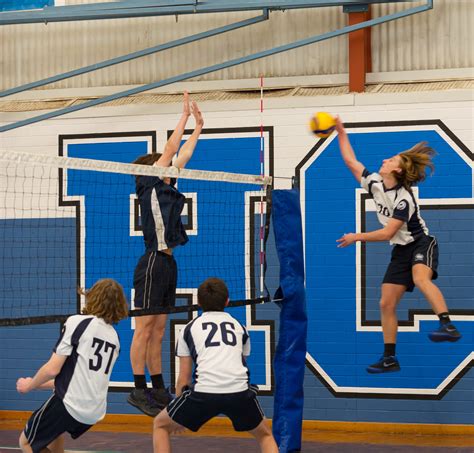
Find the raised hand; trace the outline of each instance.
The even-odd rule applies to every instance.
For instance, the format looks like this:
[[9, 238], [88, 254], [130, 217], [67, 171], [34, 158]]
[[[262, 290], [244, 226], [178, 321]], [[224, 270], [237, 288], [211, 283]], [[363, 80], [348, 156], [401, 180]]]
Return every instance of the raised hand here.
[[202, 127], [204, 123], [203, 117], [201, 112], [196, 102], [194, 101], [193, 100], [191, 107], [191, 111], [194, 117], [196, 122], [196, 126], [198, 126]]
[[338, 114], [337, 116], [335, 116], [336, 123], [336, 127], [335, 128], [338, 133], [340, 133], [344, 132], [344, 126], [342, 121]]
[[186, 91], [184, 91], [183, 110], [183, 115], [185, 115], [188, 117], [189, 117], [191, 113], [189, 99], [189, 93]]
[[193, 101], [191, 104], [191, 112], [195, 119], [196, 124], [193, 132], [186, 142], [181, 146], [178, 156], [174, 162], [174, 166], [178, 168], [184, 168], [188, 161], [191, 159], [199, 137], [201, 133], [204, 122], [203, 117], [196, 102]]

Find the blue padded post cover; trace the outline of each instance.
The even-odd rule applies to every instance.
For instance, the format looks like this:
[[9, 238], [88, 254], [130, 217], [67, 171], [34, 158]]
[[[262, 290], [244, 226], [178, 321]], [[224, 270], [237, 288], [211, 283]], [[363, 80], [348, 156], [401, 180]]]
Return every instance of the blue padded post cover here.
[[299, 191], [294, 190], [273, 190], [272, 195], [272, 216], [276, 247], [280, 263], [280, 286], [275, 295], [275, 299], [283, 299], [279, 304], [281, 308], [280, 319], [279, 338], [274, 361], [274, 376], [275, 382], [273, 432], [281, 453], [301, 451], [302, 422], [304, 397], [303, 386], [305, 367], [307, 329], [307, 319], [305, 301], [303, 244], [302, 226], [299, 196]]

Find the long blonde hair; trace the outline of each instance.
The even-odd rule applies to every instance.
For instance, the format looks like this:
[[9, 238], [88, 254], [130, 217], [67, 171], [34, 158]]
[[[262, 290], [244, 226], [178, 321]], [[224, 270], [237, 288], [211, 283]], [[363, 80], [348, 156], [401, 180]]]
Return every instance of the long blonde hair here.
[[435, 150], [427, 145], [427, 141], [418, 143], [409, 150], [399, 153], [400, 161], [400, 165], [401, 172], [393, 172], [394, 175], [398, 182], [402, 184], [405, 188], [409, 188], [415, 184], [426, 179], [426, 169], [429, 168], [432, 174], [434, 171], [434, 165], [432, 161], [433, 156], [436, 154]]
[[98, 281], [88, 290], [79, 289], [78, 292], [86, 297], [86, 304], [82, 311], [83, 314], [93, 315], [103, 319], [108, 324], [116, 323], [128, 316], [128, 305], [121, 285], [113, 279], [103, 279]]

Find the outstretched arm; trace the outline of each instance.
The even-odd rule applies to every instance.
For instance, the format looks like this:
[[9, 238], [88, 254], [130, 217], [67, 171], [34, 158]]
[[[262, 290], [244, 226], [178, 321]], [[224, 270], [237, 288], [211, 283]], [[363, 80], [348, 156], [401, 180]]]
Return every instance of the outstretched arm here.
[[344, 234], [341, 238], [335, 241], [339, 243], [338, 247], [346, 247], [358, 241], [365, 242], [374, 242], [387, 241], [391, 239], [398, 231], [402, 227], [405, 222], [402, 220], [391, 218], [388, 222], [383, 228], [369, 232], [361, 233], [350, 233]]
[[168, 139], [161, 157], [154, 165], [163, 167], [167, 167], [171, 164], [172, 160], [178, 151], [187, 122], [191, 113], [189, 102], [189, 94], [186, 90], [184, 93], [183, 110], [182, 115], [178, 123], [169, 139]]
[[192, 101], [191, 111], [195, 119], [196, 124], [193, 133], [181, 148], [178, 156], [175, 162], [175, 166], [178, 168], [184, 168], [191, 158], [202, 130], [204, 123], [203, 117], [196, 102]]
[[341, 119], [337, 115], [336, 120], [336, 130], [338, 133], [338, 138], [340, 150], [343, 159], [346, 165], [351, 171], [358, 182], [360, 182], [364, 168], [365, 168], [363, 164], [358, 161], [355, 154], [348, 137]]
[[18, 393], [27, 393], [36, 389], [51, 388], [52, 381], [60, 372], [64, 363], [68, 356], [61, 356], [55, 353], [54, 352], [48, 362], [41, 367], [33, 378], [19, 378], [16, 385]]

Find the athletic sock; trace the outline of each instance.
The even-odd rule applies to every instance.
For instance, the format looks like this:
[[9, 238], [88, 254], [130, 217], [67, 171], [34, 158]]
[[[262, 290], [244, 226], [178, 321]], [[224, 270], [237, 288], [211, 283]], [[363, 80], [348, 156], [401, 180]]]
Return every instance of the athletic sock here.
[[384, 357], [393, 356], [395, 356], [396, 344], [394, 343], [385, 343], [384, 346]]
[[147, 387], [146, 379], [145, 375], [133, 375], [134, 379], [135, 388], [138, 389], [146, 389]]
[[155, 389], [160, 389], [164, 388], [164, 383], [162, 374], [158, 374], [154, 375], [151, 375], [152, 387]]
[[438, 315], [439, 319], [441, 324], [449, 324], [451, 321], [448, 312], [444, 312], [439, 314]]

